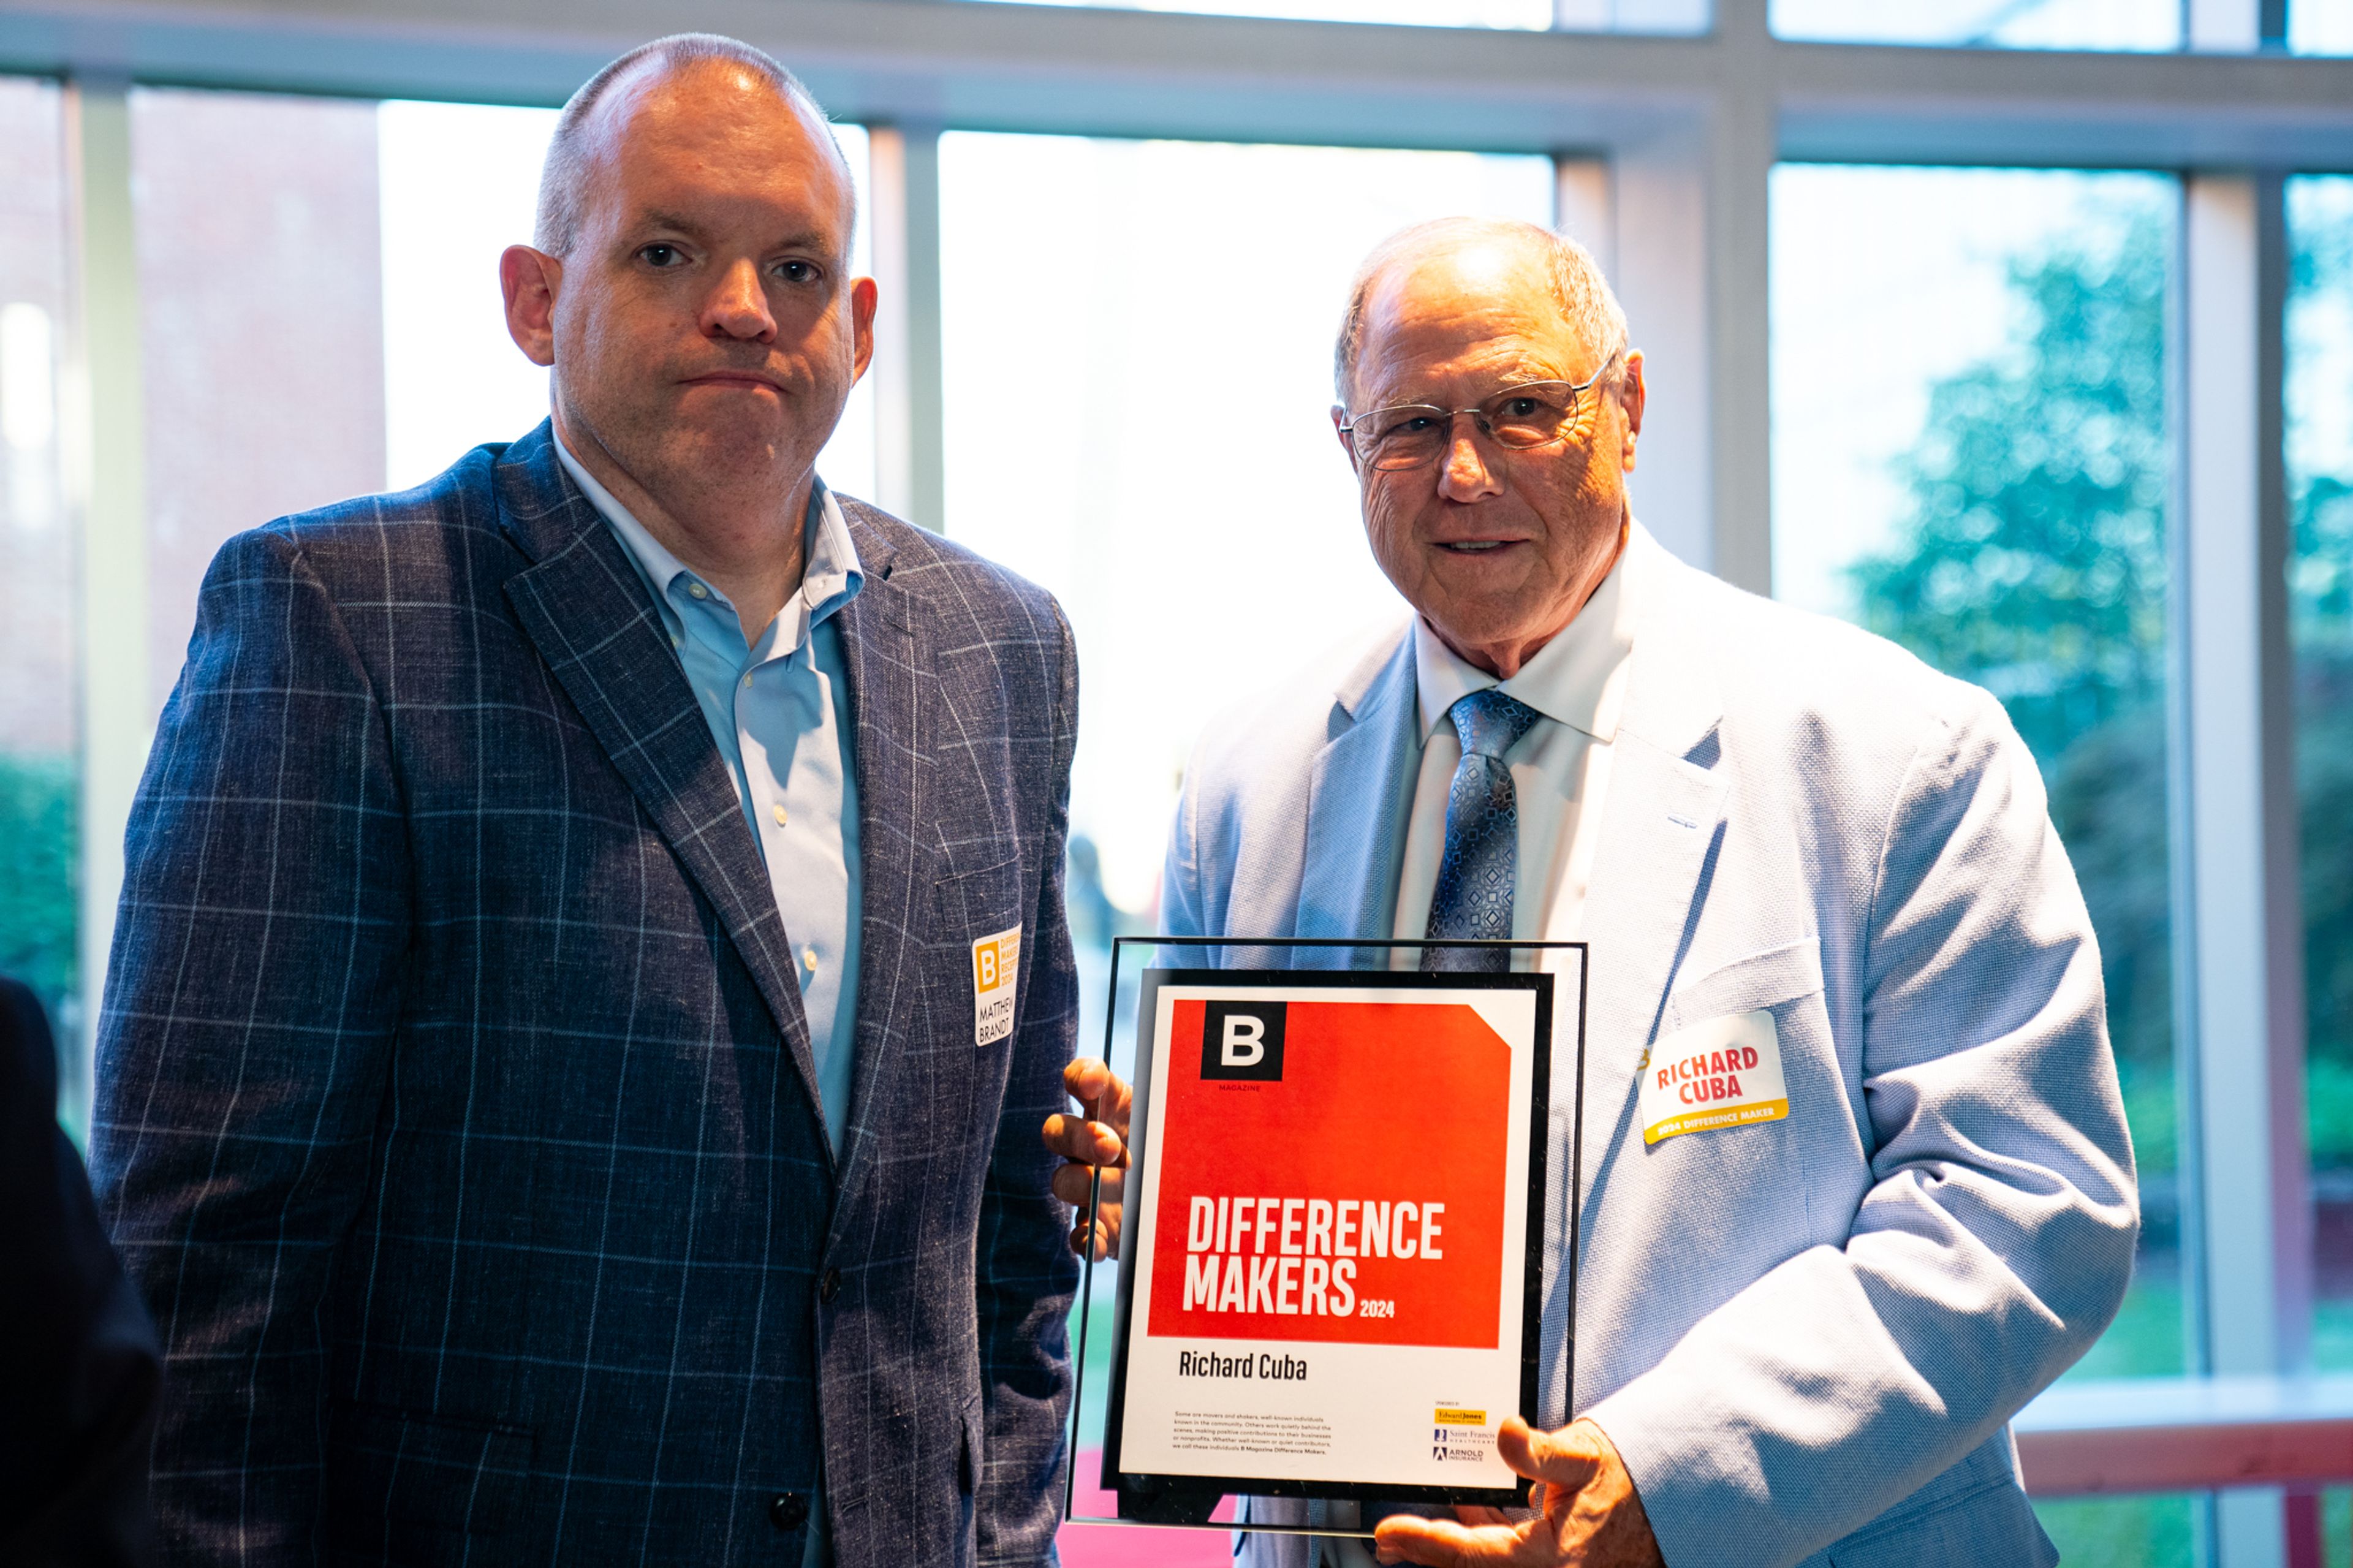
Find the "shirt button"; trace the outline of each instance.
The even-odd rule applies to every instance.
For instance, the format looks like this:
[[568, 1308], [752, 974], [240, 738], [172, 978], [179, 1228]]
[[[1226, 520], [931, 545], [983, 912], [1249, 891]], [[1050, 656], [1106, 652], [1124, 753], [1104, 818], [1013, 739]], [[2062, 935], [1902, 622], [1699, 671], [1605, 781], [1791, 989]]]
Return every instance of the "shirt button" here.
[[709, 598], [709, 592], [707, 588], [698, 582], [689, 584], [688, 591], [691, 596], [698, 600], [703, 600]]
[[788, 816], [786, 809], [783, 805], [777, 803], [772, 808], [775, 820], [779, 826], [788, 826]]
[[804, 948], [803, 963], [812, 974], [816, 973], [818, 964], [817, 951], [812, 947]]
[[817, 1292], [820, 1302], [830, 1304], [839, 1293], [840, 1277], [838, 1268], [828, 1268], [821, 1277]]
[[670, 638], [673, 647], [676, 648], [682, 647], [682, 638], [677, 635], [673, 634]]
[[799, 1493], [785, 1492], [775, 1496], [768, 1505], [768, 1514], [772, 1524], [781, 1531], [797, 1531], [805, 1525], [809, 1516], [809, 1507], [807, 1500]]
[[743, 678], [742, 684], [744, 688], [750, 689], [753, 685], [753, 675], [747, 671]]

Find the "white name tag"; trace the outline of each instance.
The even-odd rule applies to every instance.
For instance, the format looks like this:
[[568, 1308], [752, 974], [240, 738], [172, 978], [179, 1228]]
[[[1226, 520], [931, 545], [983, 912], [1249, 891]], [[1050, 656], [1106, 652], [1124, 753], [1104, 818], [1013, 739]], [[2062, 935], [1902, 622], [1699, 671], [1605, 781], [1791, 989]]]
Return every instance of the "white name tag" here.
[[976, 1015], [976, 1045], [985, 1047], [1009, 1037], [1013, 1027], [1020, 949], [1020, 928], [1018, 924], [1001, 932], [977, 939], [972, 944]]
[[1650, 1049], [1641, 1070], [1639, 1101], [1646, 1145], [1685, 1133], [1759, 1123], [1788, 1117], [1788, 1106], [1774, 1016], [1767, 1010], [1707, 1019], [1660, 1040]]

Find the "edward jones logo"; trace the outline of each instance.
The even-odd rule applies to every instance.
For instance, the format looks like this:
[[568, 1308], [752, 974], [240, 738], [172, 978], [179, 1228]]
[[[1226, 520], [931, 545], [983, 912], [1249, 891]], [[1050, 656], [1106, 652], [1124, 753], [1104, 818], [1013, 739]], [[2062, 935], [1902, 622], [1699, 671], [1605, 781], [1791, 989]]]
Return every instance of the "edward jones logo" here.
[[1200, 1078], [1205, 1080], [1282, 1081], [1282, 1076], [1287, 1004], [1276, 1002], [1208, 1001], [1205, 1005]]

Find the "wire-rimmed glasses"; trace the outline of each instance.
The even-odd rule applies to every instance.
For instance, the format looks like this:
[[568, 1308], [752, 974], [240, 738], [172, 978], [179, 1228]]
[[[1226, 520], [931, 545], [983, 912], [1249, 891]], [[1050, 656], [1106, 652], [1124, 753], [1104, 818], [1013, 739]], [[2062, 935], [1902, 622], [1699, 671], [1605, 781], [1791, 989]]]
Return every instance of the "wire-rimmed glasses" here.
[[1424, 467], [1439, 459], [1449, 447], [1455, 416], [1467, 414], [1495, 444], [1510, 449], [1530, 449], [1557, 442], [1568, 435], [1585, 397], [1620, 358], [1622, 345], [1583, 384], [1540, 380], [1504, 388], [1475, 405], [1450, 409], [1430, 405], [1400, 405], [1355, 415], [1339, 426], [1362, 461], [1376, 470], [1397, 471]]

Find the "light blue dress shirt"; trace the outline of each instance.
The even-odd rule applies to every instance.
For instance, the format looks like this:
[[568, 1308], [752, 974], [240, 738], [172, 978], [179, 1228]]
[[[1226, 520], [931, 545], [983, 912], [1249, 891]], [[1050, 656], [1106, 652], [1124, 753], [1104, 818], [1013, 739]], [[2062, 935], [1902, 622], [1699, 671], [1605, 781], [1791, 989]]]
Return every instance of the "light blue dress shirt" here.
[[863, 576], [844, 515], [827, 487], [814, 485], [805, 523], [805, 579], [755, 643], [747, 646], [737, 612], [720, 590], [682, 564], [557, 441], [562, 466], [617, 535], [645, 581], [721, 754], [726, 761], [765, 867], [793, 954], [808, 1023], [826, 1132], [837, 1156], [843, 1147], [851, 1092], [860, 903], [859, 828], [854, 738], [839, 627], [833, 618], [860, 591]]

